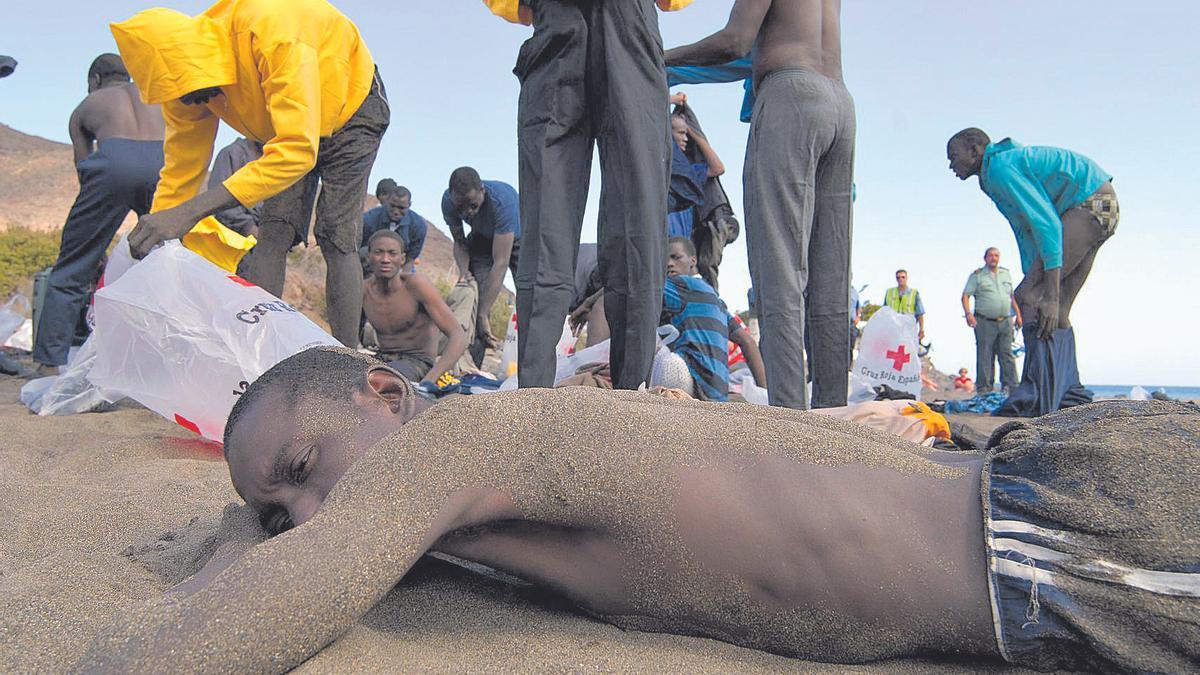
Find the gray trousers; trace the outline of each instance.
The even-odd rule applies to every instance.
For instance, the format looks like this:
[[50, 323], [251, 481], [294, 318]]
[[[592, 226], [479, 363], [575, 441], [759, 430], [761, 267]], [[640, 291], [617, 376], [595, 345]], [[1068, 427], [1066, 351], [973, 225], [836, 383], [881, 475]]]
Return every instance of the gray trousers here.
[[1010, 319], [999, 321], [976, 315], [977, 324], [974, 330], [977, 350], [976, 371], [976, 392], [982, 394], [991, 391], [994, 386], [994, 366], [997, 359], [1000, 363], [1001, 386], [1005, 391], [1018, 385], [1015, 361], [1012, 351], [1013, 337], [1013, 326]]
[[851, 192], [856, 125], [853, 101], [844, 85], [808, 69], [785, 69], [772, 72], [759, 84], [745, 161], [744, 190], [748, 255], [762, 337], [761, 346], [767, 372], [771, 404], [802, 410], [807, 404], [805, 333], [809, 335], [814, 407], [846, 406], [849, 362], [846, 346], [851, 238]]
[[516, 277], [520, 382], [522, 387], [552, 387], [556, 368], [554, 349], [575, 291], [574, 269], [588, 189], [593, 145], [598, 143], [603, 180], [599, 207], [598, 264], [605, 288], [605, 309], [612, 331], [611, 364], [614, 387], [633, 390], [649, 378], [655, 347], [655, 331], [660, 314], [665, 276], [667, 191], [669, 172], [668, 92], [654, 0], [532, 0], [534, 32], [521, 48], [514, 72], [522, 83], [518, 108], [518, 133], [522, 254]]
[[58, 366], [65, 365], [88, 293], [99, 272], [99, 265], [111, 240], [130, 210], [142, 216], [149, 211], [164, 159], [162, 142], [112, 138], [101, 142], [95, 152], [76, 166], [81, 181], [80, 190], [63, 227], [59, 256], [51, 272], [44, 302], [38, 321], [37, 338], [33, 353], [34, 360], [45, 365]]

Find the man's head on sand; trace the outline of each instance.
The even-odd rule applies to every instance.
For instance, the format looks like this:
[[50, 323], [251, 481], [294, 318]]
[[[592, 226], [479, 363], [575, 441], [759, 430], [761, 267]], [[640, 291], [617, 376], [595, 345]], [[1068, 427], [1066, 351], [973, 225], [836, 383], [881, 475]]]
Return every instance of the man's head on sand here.
[[406, 262], [406, 255], [404, 242], [401, 236], [389, 229], [382, 229], [373, 234], [368, 241], [368, 261], [372, 274], [379, 279], [390, 280], [396, 277]]
[[234, 487], [242, 498], [258, 513], [261, 524], [273, 535], [309, 520], [342, 476], [364, 453], [427, 406], [402, 376], [371, 358], [345, 348], [315, 347], [290, 357], [268, 370], [246, 390], [232, 409], [225, 430], [224, 449]]
[[668, 241], [667, 276], [689, 276], [695, 274], [697, 261], [695, 247], [691, 240], [683, 237], [673, 237]]
[[87, 88], [89, 94], [104, 87], [127, 84], [132, 80], [120, 56], [110, 53], [105, 53], [97, 57], [92, 63], [88, 71]]
[[986, 148], [992, 142], [987, 134], [978, 128], [967, 128], [955, 134], [947, 143], [947, 154], [950, 164], [950, 168], [960, 180], [966, 180], [970, 177], [979, 175]]
[[405, 186], [395, 186], [397, 187], [380, 202], [387, 209], [388, 217], [390, 222], [398, 222], [408, 215], [411, 204], [411, 193]]
[[470, 167], [461, 167], [454, 170], [450, 176], [448, 189], [453, 206], [458, 215], [463, 218], [471, 218], [480, 210], [486, 198], [486, 189], [477, 171]]
[[898, 288], [903, 291], [907, 288], [908, 276], [907, 270], [900, 269], [895, 272], [895, 277]]
[[991, 271], [995, 271], [999, 268], [1000, 254], [999, 248], [994, 247], [989, 247], [984, 254], [984, 259], [986, 267]]

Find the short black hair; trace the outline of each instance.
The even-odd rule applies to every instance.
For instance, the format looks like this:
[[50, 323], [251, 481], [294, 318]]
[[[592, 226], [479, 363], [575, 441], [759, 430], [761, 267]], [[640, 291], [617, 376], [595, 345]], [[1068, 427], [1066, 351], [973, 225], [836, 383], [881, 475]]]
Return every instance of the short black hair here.
[[1000, 251], [998, 247], [993, 246], [989, 246], [989, 247], [985, 249], [984, 256], [985, 260], [988, 254], [989, 253], [994, 250], [998, 253], [1000, 253]]
[[392, 238], [399, 242], [401, 247], [402, 252], [406, 250], [405, 240], [396, 232], [386, 227], [375, 232], [369, 237], [367, 245], [369, 249], [377, 239], [384, 238]]
[[668, 241], [668, 247], [672, 244], [678, 244], [682, 245], [689, 256], [696, 258], [697, 254], [695, 246], [691, 239], [680, 236], [670, 237]]
[[906, 275], [908, 274], [906, 269], [897, 269], [895, 272], [896, 275], [903, 273]]
[[472, 190], [482, 188], [482, 181], [477, 171], [474, 168], [467, 166], [456, 168], [451, 174], [449, 180], [449, 191], [454, 195], [462, 195]]
[[406, 187], [398, 184], [392, 192], [401, 198], [407, 197], [411, 200], [411, 194], [410, 190]]
[[120, 56], [112, 53], [103, 53], [92, 62], [88, 72], [88, 80], [97, 77], [103, 82], [118, 79], [129, 82], [131, 78]]
[[974, 127], [970, 127], [962, 130], [953, 135], [947, 143], [947, 147], [957, 142], [966, 144], [970, 146], [979, 148], [981, 150], [991, 144], [991, 139], [983, 130]]
[[390, 194], [398, 188], [396, 181], [390, 178], [384, 178], [378, 182], [375, 190], [375, 194], [378, 199], [382, 199], [383, 196]]
[[251, 384], [235, 403], [226, 422], [223, 441], [228, 455], [230, 435], [242, 415], [269, 392], [278, 392], [283, 398], [283, 403], [290, 411], [301, 399], [313, 397], [323, 400], [341, 403], [348, 402], [353, 394], [367, 386], [367, 373], [373, 367], [387, 367], [371, 357], [345, 347], [319, 346], [302, 351], [274, 365]]

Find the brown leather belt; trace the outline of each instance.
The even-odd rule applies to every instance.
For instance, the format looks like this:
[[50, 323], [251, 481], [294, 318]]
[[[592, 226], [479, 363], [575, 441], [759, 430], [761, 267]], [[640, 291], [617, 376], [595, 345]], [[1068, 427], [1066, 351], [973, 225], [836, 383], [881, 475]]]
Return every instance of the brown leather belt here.
[[1007, 316], [1003, 317], [995, 318], [987, 317], [981, 314], [975, 313], [974, 312], [974, 316], [986, 320], [998, 322], [1003, 321], [1010, 319]]

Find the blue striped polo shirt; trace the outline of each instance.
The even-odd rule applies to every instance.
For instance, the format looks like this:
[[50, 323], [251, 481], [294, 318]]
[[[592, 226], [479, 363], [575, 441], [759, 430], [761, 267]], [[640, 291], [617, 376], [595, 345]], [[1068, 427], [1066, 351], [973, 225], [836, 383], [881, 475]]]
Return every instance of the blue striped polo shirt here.
[[664, 290], [663, 314], [660, 323], [670, 322], [681, 334], [669, 347], [683, 358], [695, 382], [698, 396], [701, 400], [727, 401], [729, 384], [728, 349], [729, 334], [739, 328], [735, 320], [713, 288], [699, 277], [678, 275], [667, 278]]

